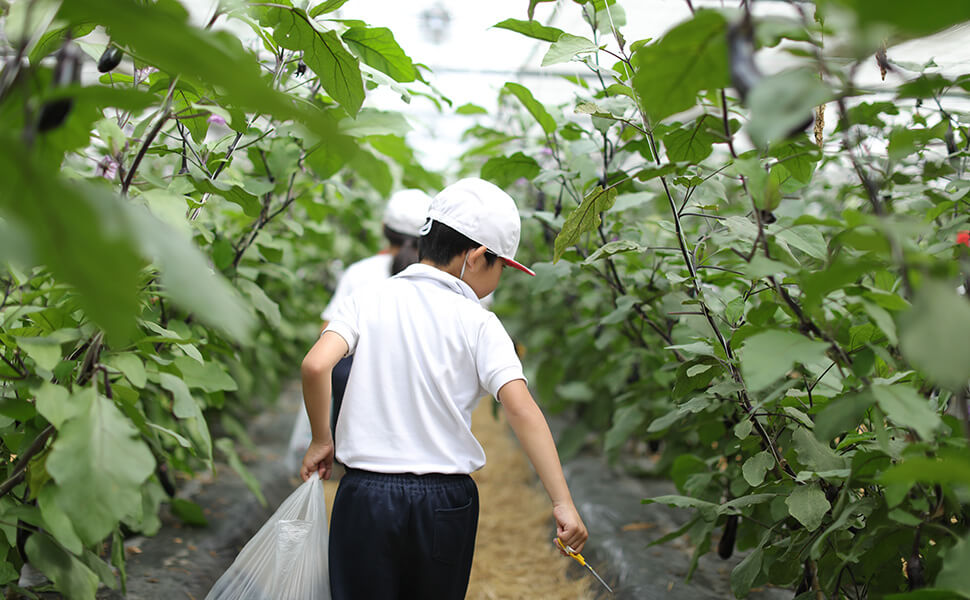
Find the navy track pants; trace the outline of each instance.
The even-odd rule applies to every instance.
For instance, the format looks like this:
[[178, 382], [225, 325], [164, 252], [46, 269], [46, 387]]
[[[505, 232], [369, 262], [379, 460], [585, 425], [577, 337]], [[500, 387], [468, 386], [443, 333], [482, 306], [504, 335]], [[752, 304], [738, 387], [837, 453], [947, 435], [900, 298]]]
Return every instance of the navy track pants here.
[[341, 480], [333, 506], [329, 545], [330, 582], [333, 600], [383, 600], [406, 599], [460, 600], [465, 597], [471, 567], [478, 521], [479, 505], [477, 486], [469, 475], [441, 475], [385, 474], [349, 469]]

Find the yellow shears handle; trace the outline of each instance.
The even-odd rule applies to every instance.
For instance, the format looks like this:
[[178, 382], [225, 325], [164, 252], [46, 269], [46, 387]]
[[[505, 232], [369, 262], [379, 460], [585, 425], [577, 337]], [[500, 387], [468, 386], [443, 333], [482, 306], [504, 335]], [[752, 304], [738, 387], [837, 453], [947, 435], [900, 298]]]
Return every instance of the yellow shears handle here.
[[573, 550], [570, 546], [566, 545], [557, 537], [554, 541], [559, 548], [570, 557], [581, 565], [585, 567], [587, 566], [586, 562], [583, 556]]

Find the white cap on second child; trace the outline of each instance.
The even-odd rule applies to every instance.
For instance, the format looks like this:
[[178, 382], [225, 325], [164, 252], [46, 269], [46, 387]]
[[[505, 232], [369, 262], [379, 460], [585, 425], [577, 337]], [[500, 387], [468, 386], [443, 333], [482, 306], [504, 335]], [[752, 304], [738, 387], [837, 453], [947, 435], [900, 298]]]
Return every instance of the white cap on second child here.
[[415, 237], [420, 236], [420, 231], [427, 219], [429, 206], [432, 200], [430, 196], [422, 190], [414, 189], [407, 189], [396, 192], [392, 195], [385, 209], [383, 217], [383, 224], [389, 228], [399, 233]]
[[429, 222], [421, 232], [426, 234], [430, 227], [430, 220], [441, 222], [474, 241], [485, 246], [488, 250], [497, 255], [508, 265], [534, 276], [535, 272], [514, 260], [520, 238], [521, 225], [518, 209], [513, 199], [496, 185], [478, 178], [464, 178], [445, 188], [433, 198], [428, 214]]

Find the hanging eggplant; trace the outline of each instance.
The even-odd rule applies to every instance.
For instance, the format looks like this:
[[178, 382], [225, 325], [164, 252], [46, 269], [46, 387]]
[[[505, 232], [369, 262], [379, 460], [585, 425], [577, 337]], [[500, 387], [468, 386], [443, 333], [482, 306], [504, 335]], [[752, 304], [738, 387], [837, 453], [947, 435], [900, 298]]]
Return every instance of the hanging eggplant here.
[[110, 44], [109, 44], [99, 59], [97, 66], [98, 71], [101, 73], [106, 73], [111, 71], [118, 67], [124, 55], [123, 51], [119, 48]]

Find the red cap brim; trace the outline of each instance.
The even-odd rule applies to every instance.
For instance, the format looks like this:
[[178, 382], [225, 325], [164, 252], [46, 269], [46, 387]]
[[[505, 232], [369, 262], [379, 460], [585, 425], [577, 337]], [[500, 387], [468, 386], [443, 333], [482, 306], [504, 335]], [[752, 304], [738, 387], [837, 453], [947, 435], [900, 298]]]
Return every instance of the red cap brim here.
[[505, 264], [511, 267], [515, 268], [528, 274], [531, 276], [536, 276], [535, 272], [514, 260], [506, 258], [502, 258]]

